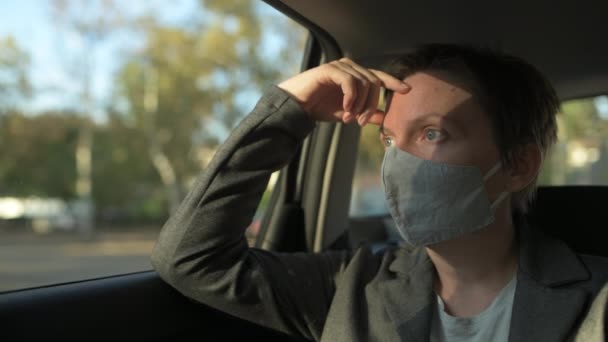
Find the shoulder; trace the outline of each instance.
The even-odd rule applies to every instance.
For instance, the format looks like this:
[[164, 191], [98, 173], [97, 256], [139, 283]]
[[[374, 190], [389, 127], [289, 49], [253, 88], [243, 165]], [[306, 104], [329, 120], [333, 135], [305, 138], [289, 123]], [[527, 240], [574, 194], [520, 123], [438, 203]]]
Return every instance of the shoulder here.
[[584, 264], [591, 270], [589, 271], [595, 271], [595, 273], [604, 273], [608, 275], [608, 257], [589, 255], [583, 254], [579, 254], [579, 257]]

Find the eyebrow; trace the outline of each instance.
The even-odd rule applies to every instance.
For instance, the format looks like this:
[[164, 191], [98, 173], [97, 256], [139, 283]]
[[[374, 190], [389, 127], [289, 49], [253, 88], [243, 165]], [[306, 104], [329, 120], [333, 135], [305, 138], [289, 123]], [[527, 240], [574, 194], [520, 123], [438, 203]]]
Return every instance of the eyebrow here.
[[[432, 118], [439, 118], [440, 120], [462, 132], [464, 132], [464, 129], [459, 120], [436, 113], [428, 113], [414, 119], [409, 122], [411, 127], [417, 127], [422, 123]], [[379, 128], [379, 133], [386, 135], [395, 136], [394, 132], [384, 126], [384, 122], [386, 115], [383, 119], [381, 124]]]

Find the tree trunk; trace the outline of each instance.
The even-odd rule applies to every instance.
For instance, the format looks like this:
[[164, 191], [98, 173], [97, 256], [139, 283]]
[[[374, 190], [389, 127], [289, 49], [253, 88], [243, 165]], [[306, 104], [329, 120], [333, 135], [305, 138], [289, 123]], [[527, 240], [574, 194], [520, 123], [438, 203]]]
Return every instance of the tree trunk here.
[[172, 214], [176, 211], [181, 201], [181, 193], [179, 183], [178, 183], [175, 171], [168, 157], [155, 142], [151, 142], [149, 150], [149, 155], [153, 164], [157, 171], [165, 188], [169, 206], [169, 213]]

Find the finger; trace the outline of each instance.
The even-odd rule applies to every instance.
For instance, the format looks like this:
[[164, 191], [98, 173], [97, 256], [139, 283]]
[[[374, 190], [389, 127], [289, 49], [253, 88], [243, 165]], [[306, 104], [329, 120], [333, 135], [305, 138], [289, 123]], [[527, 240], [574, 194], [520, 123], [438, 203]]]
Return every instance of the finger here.
[[359, 116], [361, 112], [365, 105], [370, 86], [370, 81], [362, 74], [348, 65], [344, 63], [340, 62], [336, 62], [335, 67], [348, 74], [352, 75], [356, 80], [357, 91], [357, 95], [351, 108], [352, 114]]
[[356, 120], [356, 116], [349, 112], [345, 112], [343, 116], [342, 117], [342, 121], [346, 124], [348, 124]]
[[395, 91], [402, 93], [406, 93], [411, 90], [411, 86], [403, 81], [400, 80], [382, 71], [371, 69], [368, 70], [378, 77], [382, 82], [383, 87]]
[[353, 106], [353, 111], [355, 115], [360, 116], [364, 110], [370, 90], [371, 86], [370, 82], [366, 80], [359, 80], [358, 85], [358, 93], [357, 97]]
[[368, 122], [369, 118], [372, 114], [378, 110], [378, 106], [380, 97], [380, 93], [381, 89], [380, 87], [374, 84], [368, 92], [367, 101], [360, 117], [359, 122], [360, 126], [364, 126]]
[[342, 105], [344, 112], [350, 112], [352, 115], [352, 110], [354, 102], [357, 97], [358, 93], [358, 87], [357, 85], [358, 81], [356, 77], [349, 73], [345, 72], [339, 67], [332, 63], [330, 68], [328, 74], [329, 79], [335, 84], [340, 86], [343, 96]]
[[380, 96], [381, 87], [383, 83], [375, 74], [368, 69], [358, 64], [347, 58], [343, 58], [341, 61], [345, 65], [357, 71], [367, 78], [370, 83], [367, 99], [365, 104], [358, 119], [360, 125], [363, 126], [367, 123], [367, 116], [368, 116], [378, 109], [378, 105]]
[[372, 114], [378, 109], [378, 105], [380, 97], [381, 87], [383, 83], [376, 75], [369, 70], [351, 61], [347, 60], [345, 64], [356, 70], [367, 78], [370, 84], [365, 105], [364, 106], [358, 119], [359, 126], [364, 126], [367, 124], [368, 118]]
[[382, 124], [384, 120], [384, 118], [386, 114], [385, 112], [378, 110], [375, 111], [375, 112], [371, 114], [367, 120], [367, 123], [371, 124], [378, 125], [378, 126]]
[[356, 70], [363, 75], [373, 84], [377, 85], [378, 87], [382, 86], [382, 80], [375, 75], [371, 70], [364, 67], [358, 64], [357, 64], [350, 60], [345, 58], [344, 60], [344, 64], [353, 69]]

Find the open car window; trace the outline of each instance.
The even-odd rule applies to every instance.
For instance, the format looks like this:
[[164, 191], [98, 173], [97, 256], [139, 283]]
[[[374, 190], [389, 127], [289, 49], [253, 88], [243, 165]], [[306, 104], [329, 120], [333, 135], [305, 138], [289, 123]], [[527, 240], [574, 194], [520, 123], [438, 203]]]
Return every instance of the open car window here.
[[[233, 128], [253, 107], [265, 88], [299, 72], [308, 31], [262, 1], [210, 1], [188, 0], [154, 2], [92, 1], [53, 1], [1, 2], [0, 7], [0, 274], [0, 292], [152, 269], [148, 258], [158, 233], [167, 218], [177, 207], [195, 179]], [[251, 243], [259, 230], [260, 219], [276, 179], [274, 175], [247, 234]]]

